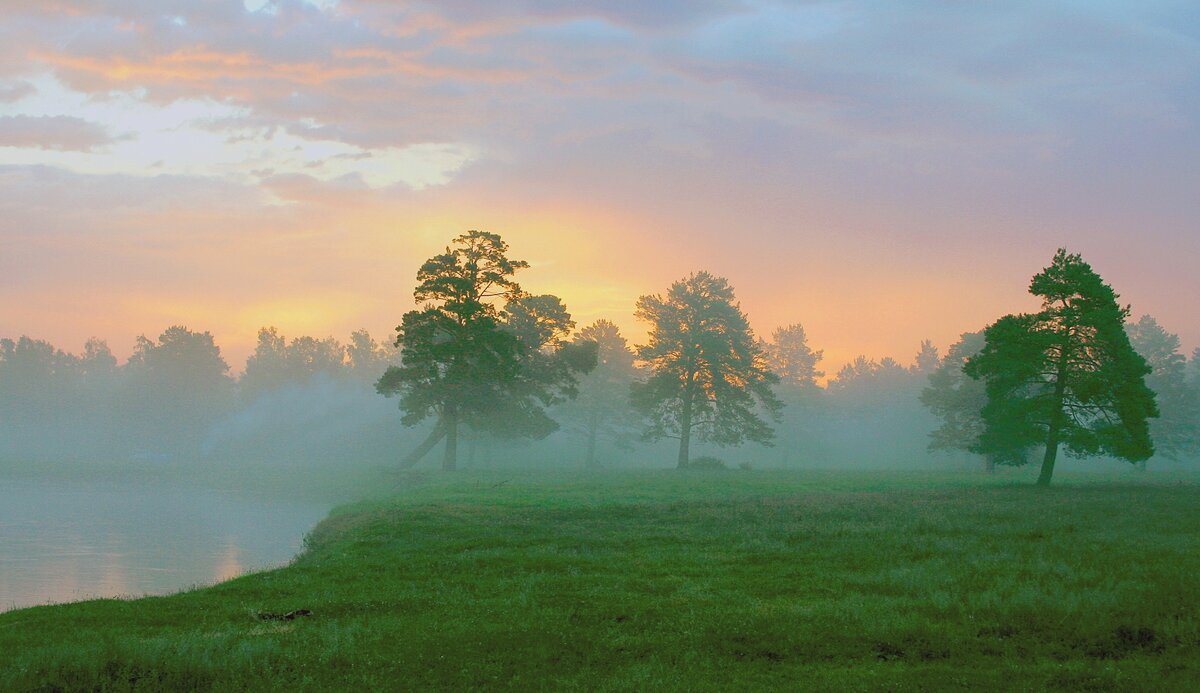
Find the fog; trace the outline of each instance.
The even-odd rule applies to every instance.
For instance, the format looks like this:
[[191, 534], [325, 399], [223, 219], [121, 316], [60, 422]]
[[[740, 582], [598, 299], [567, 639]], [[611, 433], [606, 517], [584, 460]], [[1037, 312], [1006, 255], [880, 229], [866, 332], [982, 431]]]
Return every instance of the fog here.
[[[332, 337], [284, 336], [264, 328], [256, 351], [234, 376], [213, 335], [174, 325], [153, 338], [136, 337], [134, 354], [119, 364], [104, 341], [92, 339], [75, 352], [27, 336], [0, 341], [0, 470], [37, 475], [40, 470], [97, 466], [171, 470], [233, 465], [242, 470], [333, 470], [405, 468], [404, 460], [435, 428], [431, 420], [405, 427], [396, 400], [380, 396], [375, 385], [387, 368], [400, 362], [391, 337], [357, 332], [344, 342]], [[692, 447], [692, 458], [718, 461], [729, 469], [952, 469], [985, 471], [985, 460], [962, 449], [932, 444], [944, 421], [921, 401], [934, 373], [962, 368], [953, 358], [942, 358], [928, 342], [907, 359], [861, 357], [820, 381], [820, 351], [809, 348], [800, 327], [800, 354], [783, 329], [761, 343], [775, 370], [786, 377], [773, 388], [783, 406], [769, 444], [720, 445], [699, 439]], [[555, 426], [545, 437], [510, 435], [465, 424], [460, 431], [458, 467], [469, 469], [646, 469], [673, 467], [677, 439], [646, 440], [647, 423], [629, 405], [630, 386], [647, 375], [613, 324], [606, 325], [620, 341], [607, 347], [596, 370], [580, 377], [576, 393], [553, 403], [545, 410]], [[1164, 470], [1195, 461], [1194, 399], [1173, 391], [1159, 396], [1163, 417], [1155, 422], [1157, 438], [1171, 437], [1146, 466]], [[1150, 381], [1159, 388], [1196, 388], [1197, 360], [1179, 355], [1177, 341], [1167, 352], [1184, 377]], [[1065, 463], [1094, 469], [1128, 469], [1124, 462], [1092, 459]], [[438, 468], [436, 450], [417, 461], [414, 468]]]

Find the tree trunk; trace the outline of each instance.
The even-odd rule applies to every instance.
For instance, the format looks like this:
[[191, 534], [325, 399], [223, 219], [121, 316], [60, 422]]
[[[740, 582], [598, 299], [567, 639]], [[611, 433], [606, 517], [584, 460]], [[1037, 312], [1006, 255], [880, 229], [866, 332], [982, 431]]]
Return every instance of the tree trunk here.
[[1135, 463], [1135, 469], [1139, 472], [1145, 472], [1147, 468], [1146, 460], [1140, 460]]
[[598, 417], [594, 412], [589, 421], [586, 455], [585, 465], [588, 469], [596, 467], [595, 453], [597, 437], [598, 421]]
[[407, 456], [401, 461], [401, 468], [406, 469], [411, 467], [418, 463], [424, 456], [440, 442], [446, 431], [443, 421], [440, 418], [425, 440]]
[[680, 419], [680, 444], [677, 462], [677, 469], [684, 469], [688, 467], [690, 459], [690, 439], [692, 423], [693, 388], [691, 378], [689, 378], [688, 386], [685, 390]]
[[990, 455], [985, 455], [985, 469], [986, 473], [990, 475], [995, 473], [996, 469], [994, 458]]
[[469, 439], [468, 454], [467, 464], [469, 468], [474, 468], [475, 466], [479, 435], [478, 431], [472, 429], [471, 435]]
[[1071, 336], [1069, 331], [1060, 346], [1059, 362], [1057, 369], [1054, 393], [1054, 409], [1051, 414], [1042, 466], [1037, 484], [1041, 486], [1049, 486], [1053, 472], [1060, 440], [1060, 436], [1065, 416], [1064, 412], [1067, 371], [1070, 353]]
[[1037, 483], [1040, 486], [1049, 486], [1052, 476], [1055, 464], [1058, 446], [1057, 431], [1053, 430], [1048, 440], [1045, 452], [1039, 477]]
[[457, 459], [457, 443], [458, 415], [456, 409], [452, 408], [447, 408], [444, 417], [446, 432], [446, 445], [444, 450], [443, 465], [443, 471], [455, 471]]

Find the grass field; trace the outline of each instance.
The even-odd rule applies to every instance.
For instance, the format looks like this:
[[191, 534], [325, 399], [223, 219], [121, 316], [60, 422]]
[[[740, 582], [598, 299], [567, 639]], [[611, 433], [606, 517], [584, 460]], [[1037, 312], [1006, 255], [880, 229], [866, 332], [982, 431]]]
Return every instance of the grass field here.
[[[482, 474], [413, 478], [385, 499], [341, 507], [311, 533], [307, 551], [288, 567], [173, 596], [40, 607], [0, 614], [0, 690], [276, 689], [280, 690], [476, 688], [940, 690], [944, 689], [1195, 690], [1200, 687], [1200, 485], [1149, 475], [1137, 482], [1063, 475], [1047, 490], [1004, 476], [732, 471], [728, 472], [632, 472], [580, 477]], [[260, 614], [311, 610], [293, 620], [262, 620]]]

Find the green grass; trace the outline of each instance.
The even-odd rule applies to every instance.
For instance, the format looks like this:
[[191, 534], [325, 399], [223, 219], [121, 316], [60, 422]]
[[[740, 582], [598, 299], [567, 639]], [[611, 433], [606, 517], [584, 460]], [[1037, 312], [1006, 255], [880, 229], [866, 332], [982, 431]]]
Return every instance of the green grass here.
[[[262, 689], [286, 690], [475, 688], [940, 690], [945, 689], [1195, 690], [1200, 682], [1200, 486], [1152, 475], [1135, 482], [1064, 475], [1046, 490], [1008, 476], [731, 471], [707, 473], [654, 472], [551, 477], [487, 474], [416, 477], [385, 499], [341, 507], [313, 531], [304, 554], [292, 566], [173, 596], [40, 607], [0, 614], [0, 690]], [[261, 621], [256, 614], [302, 609], [314, 615], [286, 622]]]

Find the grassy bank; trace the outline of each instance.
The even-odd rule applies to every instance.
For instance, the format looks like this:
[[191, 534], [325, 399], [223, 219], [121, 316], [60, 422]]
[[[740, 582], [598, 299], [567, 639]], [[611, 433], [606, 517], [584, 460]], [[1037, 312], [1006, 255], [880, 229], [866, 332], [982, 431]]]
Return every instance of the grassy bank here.
[[[619, 689], [809, 687], [847, 689], [947, 688], [1188, 689], [1200, 684], [1200, 486], [1179, 481], [1126, 483], [1065, 476], [1049, 489], [972, 476], [740, 472], [715, 473], [635, 472], [573, 479], [488, 474], [415, 477], [386, 500], [342, 507], [312, 532], [307, 551], [291, 566], [183, 594], [130, 601], [103, 600], [0, 614], [0, 689], [281, 689], [477, 687]], [[313, 612], [287, 621], [260, 618], [300, 609]]]

